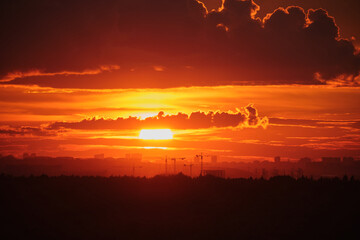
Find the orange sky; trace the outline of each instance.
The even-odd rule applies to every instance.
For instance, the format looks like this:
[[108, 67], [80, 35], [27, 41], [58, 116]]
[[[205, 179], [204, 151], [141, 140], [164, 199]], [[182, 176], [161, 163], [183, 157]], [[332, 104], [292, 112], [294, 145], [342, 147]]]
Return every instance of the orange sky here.
[[[294, 159], [307, 156], [315, 158], [326, 156], [359, 155], [359, 136], [360, 111], [355, 103], [360, 97], [359, 87], [338, 88], [327, 86], [242, 86], [204, 87], [161, 89], [110, 90], [58, 89], [34, 87], [2, 86], [1, 90], [1, 131], [2, 153], [20, 154], [24, 152], [37, 152], [44, 155], [59, 156], [67, 155], [87, 157], [97, 153], [120, 157], [129, 152], [140, 152], [150, 159], [157, 159], [166, 154], [180, 156], [190, 156], [200, 152], [208, 152], [219, 155], [224, 159], [250, 159], [254, 158], [267, 159], [277, 155]], [[80, 129], [67, 126], [63, 129], [49, 129], [49, 124], [62, 121], [75, 122], [90, 118], [112, 118], [134, 116], [142, 119], [157, 115], [161, 110], [166, 115], [181, 112], [187, 114], [199, 111], [205, 112], [214, 111], [233, 113], [243, 110], [249, 103], [254, 103], [260, 118], [268, 117], [269, 123], [265, 130], [262, 126], [249, 128], [243, 124], [233, 127], [205, 127], [198, 129], [173, 129], [175, 139], [163, 141], [147, 141], [138, 139], [139, 129], [116, 126], [110, 129], [106, 126], [94, 129], [88, 128]], [[157, 147], [148, 149], [144, 147]]]
[[[358, 2], [348, 1], [352, 7], [336, 1], [248, 1], [227, 0], [219, 11], [209, 11], [219, 5], [219, 1], [204, 0], [205, 5], [196, 0], [163, 1], [134, 0], [57, 2], [53, 0], [47, 4], [37, 1], [29, 5], [17, 0], [11, 5], [0, 2], [0, 8], [4, 9], [0, 47], [1, 54], [0, 83], [0, 154], [20, 155], [24, 152], [35, 152], [41, 155], [88, 157], [102, 152], [107, 156], [122, 157], [127, 153], [142, 153], [145, 159], [155, 161], [166, 155], [191, 157], [202, 152], [218, 155], [224, 161], [242, 161], [271, 159], [277, 155], [291, 159], [306, 157], [317, 159], [323, 156], [360, 156], [360, 90], [359, 86], [360, 58], [357, 39], [359, 26], [354, 9], [358, 9]], [[154, 141], [138, 139], [140, 129], [145, 128], [171, 128], [175, 139]], [[342, 14], [333, 6], [349, 10], [349, 15]]]

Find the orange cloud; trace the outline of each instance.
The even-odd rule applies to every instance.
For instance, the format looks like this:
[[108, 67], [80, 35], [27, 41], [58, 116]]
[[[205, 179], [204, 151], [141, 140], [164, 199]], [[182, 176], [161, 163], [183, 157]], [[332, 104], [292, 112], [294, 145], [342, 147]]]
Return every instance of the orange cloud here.
[[155, 128], [187, 129], [197, 129], [217, 127], [229, 127], [252, 128], [262, 127], [266, 128], [269, 122], [267, 117], [259, 118], [257, 111], [252, 105], [248, 105], [242, 110], [233, 113], [231, 112], [193, 112], [190, 114], [179, 113], [175, 115], [165, 115], [164, 112], [159, 112], [157, 116], [142, 119], [134, 117], [111, 119], [102, 119], [104, 118], [96, 119], [85, 119], [79, 122], [56, 122], [49, 125], [48, 129], [86, 129], [90, 130], [109, 129], [132, 129]]
[[156, 71], [161, 72], [165, 70], [165, 67], [163, 66], [153, 66], [153, 69]]

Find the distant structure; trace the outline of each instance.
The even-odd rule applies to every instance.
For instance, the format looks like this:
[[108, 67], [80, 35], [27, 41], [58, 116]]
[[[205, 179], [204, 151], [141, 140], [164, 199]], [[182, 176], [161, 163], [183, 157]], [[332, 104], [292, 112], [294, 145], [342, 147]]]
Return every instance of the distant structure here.
[[207, 176], [208, 175], [217, 177], [221, 178], [225, 178], [225, 170], [203, 170], [203, 175]]
[[354, 162], [354, 158], [352, 157], [343, 157], [343, 163], [348, 164], [353, 163]]
[[105, 157], [105, 155], [103, 154], [95, 154], [94, 157], [96, 159], [104, 159]]
[[140, 168], [142, 168], [142, 166], [137, 166], [133, 165], [132, 170], [132, 176], [135, 177], [135, 169]]
[[[200, 158], [200, 176], [203, 176], [204, 172], [203, 174], [203, 161], [204, 157], [211, 157], [211, 155], [203, 155], [203, 153], [202, 153], [199, 155], [194, 156], [198, 159]], [[196, 160], [195, 161], [196, 163]]]
[[299, 168], [298, 168], [296, 172], [297, 174], [297, 178], [303, 177], [304, 176], [304, 172], [303, 169]]
[[307, 157], [303, 157], [305, 158], [301, 158], [299, 161], [299, 163], [311, 163], [312, 161], [312, 159]]
[[274, 156], [274, 161], [275, 163], [279, 163], [281, 161], [281, 157], [280, 156], [276, 156], [275, 158]]
[[36, 153], [30, 153], [32, 154], [27, 153], [23, 153], [23, 159], [34, 158], [36, 158]]
[[341, 158], [339, 157], [322, 157], [322, 162], [325, 163], [330, 164], [341, 163]]
[[131, 154], [127, 154], [126, 153], [125, 158], [128, 163], [134, 163], [132, 164], [139, 163], [142, 161], [142, 154], [136, 153], [129, 153]]
[[217, 163], [218, 156], [216, 155], [212, 155], [211, 158], [211, 163], [215, 164], [216, 163]]
[[192, 168], [194, 164], [190, 163], [191, 164], [184, 164], [185, 168], [187, 165], [190, 169], [190, 176], [192, 179]]
[[168, 172], [168, 164], [167, 155], [165, 158], [165, 173], [167, 176]]
[[262, 170], [261, 177], [265, 179], [266, 179], [268, 175], [268, 171], [264, 168]]
[[183, 157], [179, 158], [171, 158], [171, 159], [174, 163], [174, 174], [176, 174], [176, 160], [184, 160], [185, 158], [186, 157]]
[[279, 174], [279, 170], [275, 168], [272, 170], [272, 175], [274, 176], [278, 176]]
[[70, 161], [74, 160], [74, 157], [55, 157], [56, 160], [65, 161]]

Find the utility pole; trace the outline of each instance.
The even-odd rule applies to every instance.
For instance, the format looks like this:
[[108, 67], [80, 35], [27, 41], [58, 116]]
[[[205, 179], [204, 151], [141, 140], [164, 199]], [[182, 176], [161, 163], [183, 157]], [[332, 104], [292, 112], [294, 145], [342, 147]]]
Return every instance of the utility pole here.
[[201, 153], [200, 155], [196, 155], [197, 158], [200, 157], [200, 162], [201, 160], [200, 165], [201, 163], [200, 172], [200, 176], [202, 176], [203, 172], [203, 154]]
[[201, 163], [200, 161], [201, 166], [200, 164], [201, 167], [200, 172], [200, 176], [203, 176], [203, 159], [204, 157], [208, 157], [212, 155], [203, 155], [203, 153], [199, 154], [201, 155], [196, 155], [197, 159], [198, 158], [200, 157]]
[[166, 154], [165, 161], [165, 173], [167, 176], [167, 156]]
[[193, 164], [184, 164], [185, 168], [187, 166], [189, 166], [190, 170], [190, 176], [192, 179], [192, 170]]
[[176, 174], [176, 160], [179, 159], [179, 160], [183, 160], [186, 158], [184, 157], [180, 158], [172, 158], [170, 159], [174, 161], [174, 174]]
[[176, 158], [172, 158], [170, 159], [174, 161], [174, 174], [176, 174]]
[[135, 169], [138, 168], [143, 168], [141, 166], [137, 167], [134, 165], [133, 164], [132, 172], [132, 176], [135, 177]]

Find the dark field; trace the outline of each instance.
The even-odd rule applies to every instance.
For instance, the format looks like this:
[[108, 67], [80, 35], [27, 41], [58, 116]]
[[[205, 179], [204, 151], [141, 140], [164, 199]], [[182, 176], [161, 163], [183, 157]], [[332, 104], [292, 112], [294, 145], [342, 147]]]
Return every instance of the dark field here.
[[158, 176], [150, 179], [123, 177], [46, 177], [11, 177], [3, 175], [0, 178], [1, 202], [1, 239], [210, 239], [359, 239], [360, 207], [360, 182], [352, 179], [327, 179], [313, 180], [302, 178], [296, 180], [289, 177], [274, 177], [269, 180], [257, 179], [219, 179], [211, 177], [204, 177], [192, 179], [181, 175], [164, 177]]

